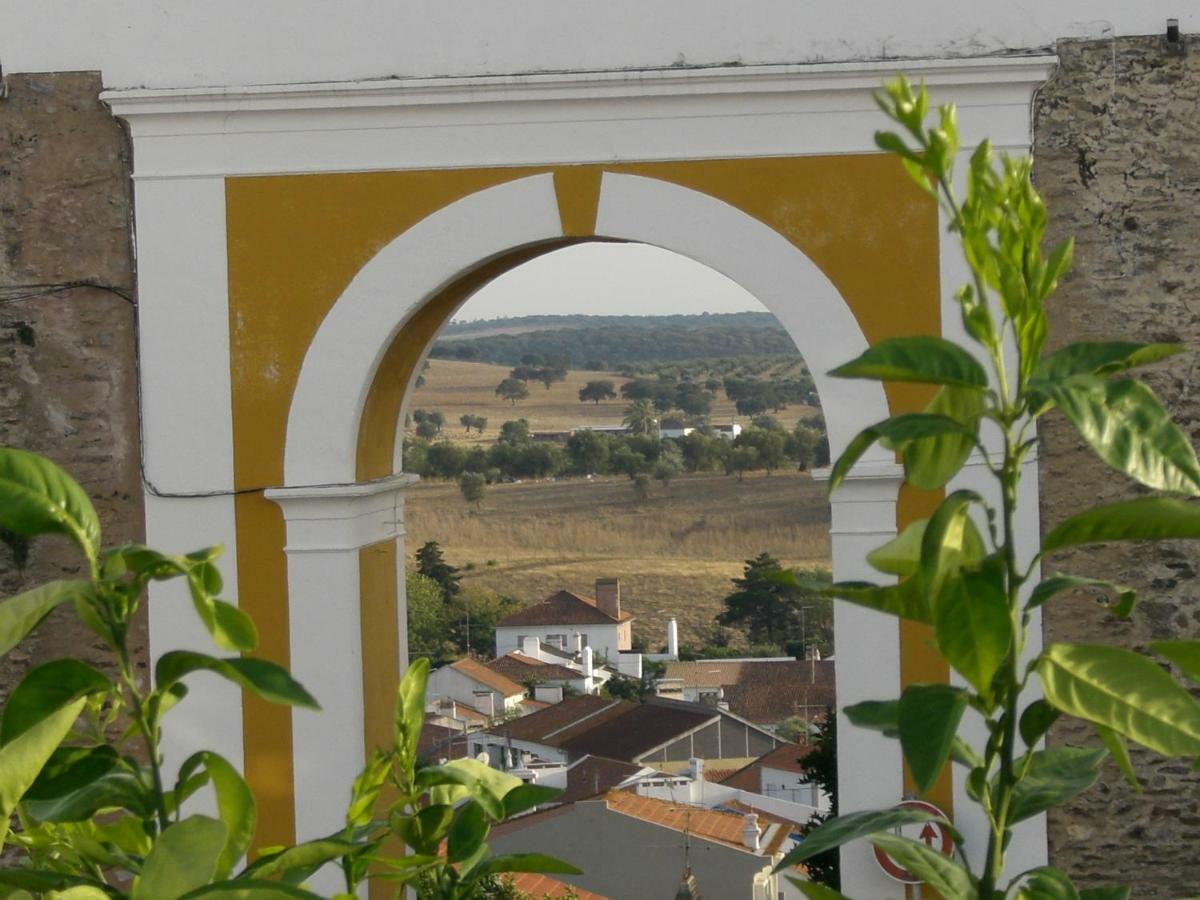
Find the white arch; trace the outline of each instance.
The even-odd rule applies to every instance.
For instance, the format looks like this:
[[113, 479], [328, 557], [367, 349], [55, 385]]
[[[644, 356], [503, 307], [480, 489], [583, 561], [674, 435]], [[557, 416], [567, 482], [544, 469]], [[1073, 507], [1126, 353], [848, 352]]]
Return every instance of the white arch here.
[[[354, 482], [359, 421], [376, 369], [395, 335], [430, 296], [463, 273], [504, 252], [563, 236], [551, 174], [516, 180], [474, 193], [432, 214], [393, 240], [361, 269], [323, 321], [303, 361], [289, 414], [285, 452], [285, 485], [300, 486]], [[674, 251], [723, 273], [753, 294], [775, 315], [794, 340], [811, 370], [825, 409], [832, 451], [836, 454], [859, 429], [887, 416], [886, 398], [878, 383], [830, 379], [827, 370], [867, 349], [867, 342], [856, 320], [833, 284], [803, 253], [772, 228], [727, 203], [691, 189], [646, 177], [606, 173], [601, 182], [596, 236], [647, 243]], [[878, 449], [867, 461], [887, 462], [888, 454]]]

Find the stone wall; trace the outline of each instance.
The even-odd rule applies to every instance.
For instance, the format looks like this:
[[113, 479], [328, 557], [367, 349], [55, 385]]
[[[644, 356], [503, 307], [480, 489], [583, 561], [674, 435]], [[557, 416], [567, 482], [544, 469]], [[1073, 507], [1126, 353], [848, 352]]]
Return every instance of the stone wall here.
[[[1200, 443], [1200, 258], [1200, 36], [1185, 55], [1168, 54], [1161, 37], [1059, 43], [1060, 70], [1041, 92], [1035, 107], [1035, 177], [1050, 210], [1051, 241], [1076, 236], [1075, 269], [1062, 284], [1051, 312], [1051, 346], [1082, 338], [1186, 342], [1194, 351], [1149, 370], [1145, 377], [1195, 443]], [[1184, 761], [1166, 761], [1134, 751], [1144, 793], [1136, 795], [1109, 763], [1098, 787], [1050, 818], [1051, 859], [1088, 887], [1111, 881], [1135, 884], [1134, 897], [1190, 896], [1200, 883], [1200, 776]], [[1054, 601], [1045, 614], [1047, 640], [1113, 643], [1143, 651], [1151, 639], [1200, 637], [1200, 548], [1178, 543], [1155, 546], [1115, 545], [1060, 554], [1045, 569], [1102, 576], [1137, 587], [1141, 602], [1130, 623], [1113, 619], [1087, 594]], [[1139, 492], [1125, 478], [1097, 463], [1066, 421], [1056, 415], [1043, 426], [1040, 487], [1043, 530], [1091, 503], [1133, 497]], [[1053, 731], [1052, 743], [1077, 745], [1095, 742], [1087, 728], [1063, 726]]]
[[[142, 539], [143, 530], [136, 378], [136, 323], [130, 231], [131, 197], [128, 141], [117, 123], [98, 99], [100, 78], [95, 72], [7, 76], [8, 95], [0, 106], [0, 443], [42, 453], [69, 469], [96, 504], [106, 545]], [[81, 557], [64, 538], [38, 538], [27, 544], [10, 538], [0, 542], [0, 598], [43, 581], [81, 575]], [[30, 664], [70, 653], [96, 661], [106, 656], [65, 607], [39, 628], [29, 640], [0, 661], [0, 702]], [[132, 638], [140, 659], [145, 657], [145, 624]], [[79, 281], [112, 286], [126, 296], [93, 287], [65, 287]]]

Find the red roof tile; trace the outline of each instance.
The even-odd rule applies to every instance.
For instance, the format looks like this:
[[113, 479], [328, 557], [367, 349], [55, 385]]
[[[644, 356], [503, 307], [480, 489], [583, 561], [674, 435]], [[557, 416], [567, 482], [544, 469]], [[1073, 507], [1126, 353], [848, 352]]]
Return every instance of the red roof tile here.
[[500, 693], [505, 697], [524, 695], [526, 691], [524, 687], [511, 679], [491, 670], [486, 666], [471, 658], [465, 657], [450, 664], [451, 668], [479, 683]]
[[513, 651], [486, 664], [489, 669], [515, 681], [523, 681], [529, 678], [541, 681], [554, 680], [576, 680], [584, 678], [582, 673], [555, 663], [547, 663], [525, 655], [517, 651]]
[[498, 621], [497, 626], [614, 624], [632, 619], [629, 613], [622, 611], [619, 618], [614, 618], [598, 608], [595, 599], [563, 590], [552, 595], [541, 602], [526, 607]]
[[[508, 876], [522, 893], [538, 900], [548, 897], [557, 899], [572, 896], [577, 897], [581, 900], [610, 900], [607, 896], [597, 894], [576, 886], [572, 886], [540, 874], [534, 873], [515, 873]], [[573, 895], [568, 892], [574, 891]]]
[[555, 803], [566, 804], [607, 792], [643, 769], [642, 766], [622, 761], [587, 755], [567, 769], [567, 783], [563, 794], [554, 799]]
[[583, 725], [592, 720], [603, 721], [602, 717], [620, 712], [621, 706], [627, 701], [617, 701], [595, 695], [580, 695], [563, 701], [516, 720], [493, 727], [490, 732], [496, 735], [507, 735], [515, 739], [548, 744], [557, 747], [559, 742], [570, 729]]
[[776, 723], [795, 715], [817, 717], [836, 705], [833, 660], [704, 660], [691, 662], [669, 662], [664, 677], [682, 680], [685, 687], [723, 689], [723, 698], [733, 713], [756, 723]]

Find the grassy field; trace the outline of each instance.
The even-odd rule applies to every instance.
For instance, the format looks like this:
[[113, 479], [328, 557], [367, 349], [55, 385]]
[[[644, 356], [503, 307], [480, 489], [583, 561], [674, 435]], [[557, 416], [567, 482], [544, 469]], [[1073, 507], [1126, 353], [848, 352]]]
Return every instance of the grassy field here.
[[743, 561], [766, 550], [790, 565], [829, 567], [829, 509], [822, 486], [800, 472], [778, 472], [772, 476], [754, 472], [743, 480], [716, 474], [685, 475], [664, 488], [656, 482], [650, 500], [636, 504], [628, 478], [576, 479], [491, 486], [480, 510], [469, 507], [453, 483], [421, 483], [408, 494], [406, 517], [407, 544], [411, 553], [428, 539], [440, 542], [450, 563], [466, 568], [464, 584], [478, 584], [531, 602], [563, 588], [591, 595], [596, 577], [621, 578], [623, 607], [636, 615], [635, 633], [643, 635], [654, 649], [663, 642], [666, 619], [677, 617], [683, 642], [694, 642], [722, 608], [721, 601], [731, 590], [730, 580], [742, 573]]
[[[578, 392], [589, 380], [611, 380], [617, 391], [628, 379], [616, 374], [570, 370], [565, 381], [553, 384], [548, 390], [540, 383], [529, 383], [530, 397], [513, 405], [495, 396], [495, 388], [509, 373], [509, 367], [488, 364], [431, 359], [424, 386], [414, 392], [409, 409], [439, 410], [447, 417], [446, 436], [458, 442], [491, 444], [504, 420], [524, 418], [529, 420], [532, 431], [562, 431], [586, 424], [621, 425], [628, 402], [621, 399], [597, 403], [579, 401]], [[749, 423], [744, 417], [735, 418], [733, 405], [721, 392], [714, 405], [711, 420], [715, 425], [738, 421], [744, 425]], [[483, 415], [489, 419], [488, 429], [482, 434], [465, 435], [458, 421], [463, 414]], [[789, 430], [799, 420], [817, 411], [812, 407], [796, 405], [774, 415]]]

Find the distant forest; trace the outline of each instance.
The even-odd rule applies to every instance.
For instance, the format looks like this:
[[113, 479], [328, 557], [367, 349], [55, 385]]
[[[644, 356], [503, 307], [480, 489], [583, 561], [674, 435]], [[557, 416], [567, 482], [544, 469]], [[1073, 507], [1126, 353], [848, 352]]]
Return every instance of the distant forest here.
[[650, 316], [535, 316], [450, 324], [430, 352], [433, 358], [468, 360], [515, 366], [531, 356], [558, 360], [571, 369], [612, 370], [626, 364], [723, 358], [800, 355], [791, 339], [772, 314], [765, 312], [745, 312], [726, 314]]

